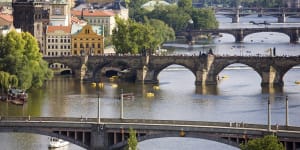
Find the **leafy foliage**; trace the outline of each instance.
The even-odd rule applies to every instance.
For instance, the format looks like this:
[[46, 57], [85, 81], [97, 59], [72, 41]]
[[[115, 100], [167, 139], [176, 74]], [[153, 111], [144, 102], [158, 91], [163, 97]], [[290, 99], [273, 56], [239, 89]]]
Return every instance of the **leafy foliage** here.
[[241, 148], [241, 150], [284, 150], [284, 148], [283, 144], [278, 141], [277, 137], [272, 135], [269, 135], [262, 138], [259, 138], [251, 140], [247, 143], [240, 146]]
[[146, 51], [150, 52], [160, 46], [160, 44], [170, 39], [174, 39], [175, 36], [174, 31], [165, 24], [162, 22], [158, 20], [147, 20], [146, 24], [139, 23], [129, 19], [130, 20], [123, 20], [117, 17], [116, 16], [117, 29], [116, 27], [113, 31], [112, 38], [112, 42], [115, 47], [117, 53], [127, 53], [136, 54], [143, 53]]
[[131, 128], [129, 130], [128, 148], [128, 150], [136, 150], [137, 148], [138, 141], [137, 140], [136, 135], [136, 131]]
[[218, 27], [218, 23], [215, 17], [214, 12], [212, 9], [208, 8], [193, 8], [192, 5], [192, 0], [179, 0], [177, 4], [178, 5], [172, 5], [164, 6], [160, 5], [155, 7], [156, 8], [152, 11], [148, 11], [144, 9], [140, 8], [132, 7], [129, 9], [134, 9], [135, 13], [130, 17], [132, 17], [137, 21], [144, 22], [146, 17], [147, 18], [152, 19], [157, 19], [161, 20], [167, 24], [174, 29], [175, 32], [186, 30], [189, 24], [188, 23], [191, 18], [195, 24], [193, 25], [194, 29], [213, 29]]
[[[41, 87], [44, 80], [49, 79], [53, 76], [52, 71], [48, 68], [48, 64], [42, 59], [42, 55], [40, 54], [38, 45], [37, 41], [31, 34], [26, 32], [18, 33], [15, 31], [10, 31], [5, 37], [3, 36], [0, 37], [0, 70], [5, 72], [9, 74], [10, 78], [3, 78], [3, 80], [8, 80], [9, 86], [13, 86], [24, 89], [28, 89], [32, 87]], [[4, 88], [8, 88], [6, 84], [0, 86]]]

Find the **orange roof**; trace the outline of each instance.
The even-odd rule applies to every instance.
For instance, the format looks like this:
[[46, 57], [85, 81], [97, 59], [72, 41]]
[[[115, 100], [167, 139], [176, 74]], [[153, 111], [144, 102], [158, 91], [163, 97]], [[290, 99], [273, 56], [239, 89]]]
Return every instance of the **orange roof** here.
[[72, 25], [74, 23], [81, 24], [79, 23], [84, 23], [84, 21], [79, 19], [79, 18], [75, 16], [71, 16], [71, 21]]
[[7, 22], [11, 22], [12, 24], [13, 20], [13, 16], [8, 14], [4, 14], [0, 13], [0, 18], [1, 18], [7, 21]]
[[[96, 17], [108, 17], [115, 16], [115, 15], [112, 11], [102, 10], [83, 10], [83, 16]], [[71, 13], [72, 15], [77, 16], [81, 16], [82, 11], [80, 10], [72, 10]]]
[[71, 33], [71, 26], [48, 26], [47, 29], [47, 33], [56, 32], [54, 31], [61, 30], [67, 33]]

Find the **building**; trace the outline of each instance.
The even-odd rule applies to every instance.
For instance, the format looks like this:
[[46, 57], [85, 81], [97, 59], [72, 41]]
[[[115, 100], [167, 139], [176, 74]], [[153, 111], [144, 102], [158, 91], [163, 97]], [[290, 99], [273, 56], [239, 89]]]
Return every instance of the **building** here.
[[103, 54], [104, 52], [104, 44], [103, 27], [101, 26], [93, 26], [88, 24], [84, 26], [79, 25], [77, 24], [73, 24], [72, 26], [71, 35], [72, 33], [72, 38], [71, 42], [72, 44], [71, 51], [71, 55], [96, 55]]
[[9, 14], [6, 14], [0, 13], [0, 27], [8, 26], [7, 27], [13, 26], [13, 16]]
[[71, 26], [47, 26], [46, 39], [46, 51], [44, 55], [47, 56], [67, 56], [71, 55]]
[[300, 0], [285, 0], [287, 1], [283, 1], [285, 2], [287, 7], [290, 8], [300, 8]]
[[54, 0], [50, 2], [50, 9], [49, 20], [49, 24], [53, 26], [69, 26], [69, 25], [71, 22], [70, 6], [67, 1], [63, 0]]
[[88, 24], [96, 26], [104, 26], [105, 34], [109, 34], [110, 35], [112, 34], [112, 30], [116, 27], [115, 17], [115, 13], [113, 11], [109, 10], [99, 10], [84, 9], [80, 10], [72, 10], [71, 13], [72, 15], [84, 20], [87, 21]]
[[13, 20], [14, 18], [13, 24], [15, 28], [21, 28], [22, 31], [31, 33], [38, 41], [40, 49], [41, 52], [45, 51], [44, 50], [44, 40], [43, 36], [45, 32], [46, 26], [48, 23], [49, 18], [49, 14], [48, 10], [47, 3], [42, 0], [15, 0], [12, 2], [13, 12]]

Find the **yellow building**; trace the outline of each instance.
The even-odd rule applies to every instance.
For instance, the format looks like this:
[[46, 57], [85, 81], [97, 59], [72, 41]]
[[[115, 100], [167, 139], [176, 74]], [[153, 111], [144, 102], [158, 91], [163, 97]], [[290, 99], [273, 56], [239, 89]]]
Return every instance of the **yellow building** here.
[[72, 32], [71, 44], [72, 42], [72, 47], [71, 54], [74, 55], [96, 55], [103, 54], [104, 52], [104, 43], [103, 30], [102, 26], [93, 26], [88, 24], [84, 26], [79, 25], [77, 24], [73, 24], [71, 34]]

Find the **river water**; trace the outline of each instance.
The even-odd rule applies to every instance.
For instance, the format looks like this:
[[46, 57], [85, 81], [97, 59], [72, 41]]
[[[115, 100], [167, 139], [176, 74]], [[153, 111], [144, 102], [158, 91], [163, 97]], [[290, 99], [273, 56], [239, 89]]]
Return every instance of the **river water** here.
[[[113, 82], [107, 81], [104, 88], [100, 91], [101, 101], [101, 116], [109, 118], [119, 118], [119, 100], [116, 98], [122, 88], [126, 92], [135, 92], [135, 100], [128, 100], [124, 101], [124, 114], [125, 118], [180, 120], [211, 121], [224, 122], [241, 122], [250, 123], [267, 124], [267, 99], [270, 98], [271, 102], [271, 108], [272, 124], [285, 124], [285, 96], [289, 97], [289, 124], [295, 126], [300, 126], [300, 121], [298, 117], [300, 113], [300, 85], [293, 83], [297, 80], [300, 80], [300, 67], [298, 66], [288, 71], [284, 78], [285, 87], [278, 89], [265, 89], [260, 86], [261, 80], [259, 76], [253, 69], [241, 64], [234, 64], [221, 71], [220, 76], [227, 76], [217, 86], [197, 87], [194, 85], [195, 77], [191, 72], [182, 66], [173, 65], [163, 70], [159, 75], [159, 84], [160, 90], [154, 91], [152, 85], [144, 85], [132, 83]], [[46, 82], [44, 87], [32, 90], [29, 94], [29, 100], [23, 107], [10, 104], [4, 102], [0, 102], [0, 116], [24, 116], [83, 117], [96, 117], [97, 111], [97, 91], [91, 87], [89, 83], [82, 83], [69, 76], [59, 76], [51, 80]], [[176, 51], [171, 51], [172, 54], [180, 54], [189, 55], [198, 54], [200, 51], [205, 52], [210, 48], [218, 55], [268, 55], [267, 49], [276, 47], [278, 55], [300, 55], [300, 44], [290, 44], [288, 36], [278, 33], [258, 33], [247, 36], [243, 43], [234, 43], [234, 38], [227, 34], [214, 40], [214, 43], [203, 45], [196, 45], [190, 46], [182, 44], [172, 44], [177, 46]], [[236, 150], [233, 147], [211, 141], [189, 138], [163, 138], [144, 141], [138, 145], [141, 150], [197, 150], [201, 149], [232, 150]], [[7, 150], [34, 150], [47, 149], [48, 137], [34, 134], [18, 133], [0, 133], [0, 149]], [[218, 16], [219, 21], [221, 21], [220, 28], [248, 26], [254, 26], [247, 22], [253, 20], [260, 23], [266, 20], [270, 22], [276, 22], [276, 18], [268, 17], [258, 18], [253, 16], [241, 18], [241, 23], [235, 24], [231, 24], [231, 19]], [[300, 19], [291, 18], [286, 26], [300, 26]], [[65, 149], [76, 150], [81, 150], [81, 148], [72, 144]], [[148, 98], [144, 95], [148, 92], [154, 92], [156, 97]], [[276, 23], [271, 25], [280, 25]]]

